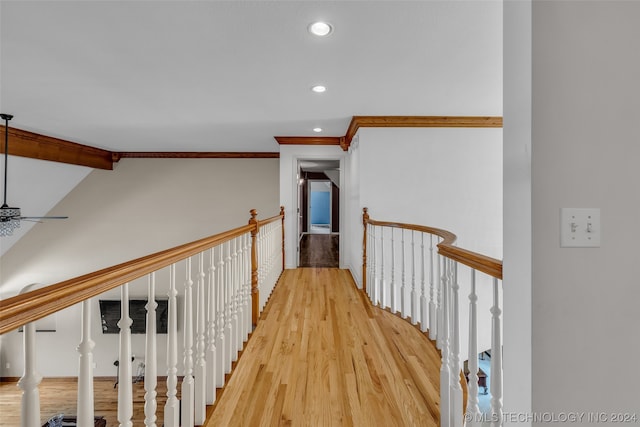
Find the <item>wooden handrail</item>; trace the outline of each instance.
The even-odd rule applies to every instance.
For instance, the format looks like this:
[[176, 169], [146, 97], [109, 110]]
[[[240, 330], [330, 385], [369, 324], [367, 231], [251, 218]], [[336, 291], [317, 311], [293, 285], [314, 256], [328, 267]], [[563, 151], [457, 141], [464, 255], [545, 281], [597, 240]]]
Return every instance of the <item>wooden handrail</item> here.
[[228, 241], [246, 233], [258, 231], [260, 225], [281, 218], [281, 214], [266, 220], [258, 221], [252, 215], [254, 222], [208, 237], [113, 266], [94, 272], [57, 283], [52, 285], [0, 301], [0, 335], [9, 332], [23, 325], [34, 321], [120, 286], [196, 254]]
[[[449, 231], [441, 229], [419, 225], [393, 222], [377, 221], [369, 218], [368, 209], [364, 207], [363, 212], [363, 221], [365, 228], [365, 236], [367, 224], [405, 229], [418, 231], [436, 235], [444, 239], [437, 245], [439, 254], [475, 269], [498, 279], [502, 280], [502, 261], [476, 252], [454, 246], [457, 236]], [[366, 237], [364, 243], [365, 245], [363, 257], [363, 263], [366, 268]], [[363, 278], [363, 282], [367, 279]]]

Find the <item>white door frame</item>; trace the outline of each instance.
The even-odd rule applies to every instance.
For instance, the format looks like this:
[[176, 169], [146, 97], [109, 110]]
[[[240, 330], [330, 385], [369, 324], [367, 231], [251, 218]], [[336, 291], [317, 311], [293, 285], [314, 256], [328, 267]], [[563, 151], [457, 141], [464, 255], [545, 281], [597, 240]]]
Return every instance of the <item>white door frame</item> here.
[[[298, 205], [293, 206], [297, 198], [300, 175], [299, 174], [299, 165], [300, 161], [312, 160], [338, 160], [340, 163], [340, 187], [339, 197], [340, 203], [339, 210], [340, 234], [342, 235], [344, 230], [346, 206], [346, 196], [345, 157], [346, 153], [341, 151], [335, 153], [333, 145], [332, 146], [304, 147], [296, 148], [296, 152], [290, 154], [290, 160], [285, 163], [289, 164], [285, 167], [286, 172], [281, 170], [284, 174], [281, 175], [281, 189], [288, 187], [288, 190], [281, 190], [281, 203], [290, 203], [292, 212], [297, 212]], [[294, 251], [299, 251], [299, 238], [300, 234], [298, 217], [291, 215], [285, 218], [286, 227], [292, 231], [285, 233], [286, 245], [288, 249], [287, 253], [292, 253], [291, 257], [286, 257], [289, 261], [287, 268], [295, 268], [299, 263], [298, 253], [294, 253]], [[345, 268], [345, 239], [339, 238], [339, 264], [340, 268]], [[295, 266], [290, 262], [295, 260]]]

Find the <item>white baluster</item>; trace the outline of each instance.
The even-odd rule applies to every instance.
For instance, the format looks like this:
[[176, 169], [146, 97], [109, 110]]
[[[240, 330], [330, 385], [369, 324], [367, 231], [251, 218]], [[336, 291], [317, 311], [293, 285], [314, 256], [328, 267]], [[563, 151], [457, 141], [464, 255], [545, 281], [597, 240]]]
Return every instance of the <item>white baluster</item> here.
[[275, 287], [279, 274], [280, 269], [277, 262], [280, 251], [278, 249], [280, 240], [278, 230], [278, 223], [273, 222], [273, 226], [272, 241], [273, 255], [274, 253], [273, 259], [272, 272], [273, 270], [272, 277], [272, 292]]
[[196, 288], [196, 352], [194, 372], [194, 421], [196, 425], [202, 425], [206, 417], [206, 374], [205, 347], [206, 324], [205, 319], [206, 315], [205, 308], [205, 284], [204, 261], [204, 252], [198, 253], [198, 278]]
[[234, 242], [235, 251], [234, 258], [234, 271], [235, 279], [234, 277], [235, 291], [234, 304], [236, 308], [236, 320], [237, 324], [235, 332], [236, 338], [236, 346], [234, 354], [234, 360], [237, 360], [238, 356], [238, 352], [242, 350], [244, 341], [243, 336], [244, 327], [243, 322], [242, 292], [242, 279], [241, 275], [242, 271], [241, 265], [242, 257], [240, 237], [235, 237]]
[[233, 331], [232, 308], [232, 277], [231, 254], [231, 242], [229, 241], [225, 243], [226, 248], [225, 251], [226, 255], [225, 262], [225, 278], [224, 282], [225, 292], [225, 373], [227, 374], [231, 372], [233, 357], [233, 350], [235, 347], [235, 343]]
[[384, 227], [380, 227], [381, 238], [380, 236], [381, 246], [380, 250], [381, 252], [381, 260], [380, 264], [381, 268], [381, 278], [380, 282], [381, 292], [381, 300], [382, 308], [388, 308], [387, 300], [387, 296], [386, 298], [387, 293], [385, 275], [385, 267], [384, 248], [385, 244], [384, 237]]
[[40, 427], [40, 406], [39, 391], [38, 387], [42, 379], [41, 375], [36, 372], [36, 336], [35, 321], [27, 324], [23, 326], [24, 371], [23, 375], [19, 381], [18, 386], [23, 392], [21, 400], [21, 427]]
[[478, 298], [476, 292], [476, 273], [475, 269], [471, 269], [471, 275], [469, 301], [469, 337], [468, 360], [468, 371], [469, 369], [468, 384], [467, 415], [466, 419], [470, 420], [466, 426], [475, 426], [479, 424], [480, 414], [478, 403], [478, 358], [477, 335], [477, 302]]
[[418, 303], [419, 302], [417, 297], [416, 286], [415, 261], [415, 234], [414, 230], [411, 230], [411, 289], [411, 316], [412, 322], [415, 326], [419, 322]]
[[216, 271], [215, 264], [214, 247], [209, 250], [210, 257], [210, 261], [208, 281], [208, 297], [207, 324], [207, 342], [206, 363], [207, 367], [206, 372], [206, 403], [211, 406], [216, 400], [216, 332], [215, 324], [216, 320], [216, 284], [215, 277]]
[[175, 264], [171, 264], [169, 271], [168, 314], [167, 337], [167, 399], [164, 410], [164, 423], [165, 427], [179, 427], [179, 406], [180, 402], [177, 398], [177, 386], [178, 382], [177, 375], [178, 348], [177, 335], [177, 293], [175, 279]]
[[460, 337], [459, 314], [459, 286], [457, 278], [457, 262], [451, 260], [451, 299], [450, 303], [451, 321], [450, 327], [451, 331], [450, 337], [451, 341], [450, 354], [451, 361], [450, 365], [451, 373], [451, 407], [452, 425], [462, 427], [463, 403], [462, 390], [460, 382], [460, 374], [461, 370], [460, 357]]
[[401, 230], [401, 286], [400, 290], [401, 294], [401, 314], [403, 318], [407, 318], [406, 295], [406, 276], [405, 269], [406, 271], [405, 246], [405, 231], [403, 227]]
[[[434, 247], [433, 240], [434, 236], [430, 234], [429, 263], [429, 277], [430, 289], [429, 312], [429, 337], [432, 341], [437, 339], [438, 328], [437, 295], [437, 283], [434, 283], [434, 271], [436, 270], [434, 267]], [[439, 278], [439, 271], [438, 276]]]
[[231, 297], [230, 301], [231, 319], [231, 328], [230, 333], [232, 334], [231, 349], [231, 359], [233, 362], [237, 361], [238, 335], [237, 288], [237, 265], [236, 242], [234, 238], [229, 242], [231, 271], [230, 278]]
[[442, 262], [442, 286], [443, 290], [442, 295], [442, 323], [439, 327], [439, 331], [442, 339], [442, 348], [441, 346], [442, 360], [440, 374], [440, 403], [441, 427], [456, 427], [451, 425], [451, 420], [450, 416], [452, 408], [450, 396], [451, 396], [451, 379], [450, 358], [449, 339], [448, 335], [449, 327], [449, 320], [447, 290], [448, 286], [447, 282], [448, 278], [447, 272], [448, 260], [443, 259], [438, 263]]
[[370, 282], [371, 288], [371, 300], [374, 305], [379, 305], [379, 291], [377, 274], [376, 249], [376, 227], [372, 225], [368, 225], [371, 231], [371, 262], [370, 260], [371, 268], [371, 278]]
[[[420, 232], [421, 240], [421, 253], [420, 257], [421, 263], [421, 296], [420, 300], [421, 314], [421, 331], [425, 332], [429, 329], [429, 335], [430, 339], [436, 339], [431, 337], [431, 330], [432, 324], [429, 323], [429, 316], [431, 315], [431, 311], [428, 305], [426, 294], [426, 268], [425, 247], [424, 240], [425, 232]], [[430, 264], [430, 269], [432, 267]]]
[[216, 345], [217, 352], [216, 363], [216, 386], [219, 388], [224, 387], [225, 377], [226, 354], [225, 349], [225, 304], [226, 298], [225, 294], [224, 251], [224, 243], [218, 246], [218, 266], [217, 273], [216, 296], [217, 317], [216, 328], [217, 332]]
[[390, 301], [391, 309], [392, 313], [396, 313], [396, 295], [395, 288], [395, 251], [394, 232], [394, 228], [391, 228], [391, 274], [390, 293], [391, 293], [390, 297]]
[[267, 224], [265, 227], [264, 245], [265, 259], [265, 265], [264, 272], [265, 270], [264, 287], [264, 294], [261, 289], [261, 295], [263, 300], [261, 306], [262, 311], [271, 292], [271, 261], [272, 257], [271, 238], [271, 224]]
[[243, 259], [244, 265], [243, 269], [244, 275], [244, 291], [243, 295], [244, 301], [245, 327], [244, 340], [247, 341], [251, 332], [252, 325], [251, 302], [251, 253], [250, 248], [251, 238], [249, 233], [244, 235], [244, 254]]
[[501, 426], [503, 417], [502, 404], [502, 351], [501, 328], [501, 314], [499, 292], [499, 284], [498, 279], [493, 278], [493, 307], [491, 308], [492, 318], [492, 336], [490, 380], [492, 427]]
[[[444, 296], [446, 288], [446, 274], [445, 263], [439, 259], [437, 262], [437, 277], [438, 277], [436, 289], [437, 332], [436, 347], [442, 350], [445, 336], [448, 336], [448, 329], [445, 329], [444, 317]], [[437, 258], [441, 258], [438, 254]]]
[[237, 353], [241, 351], [243, 347], [244, 339], [243, 332], [244, 334], [244, 325], [243, 323], [244, 319], [243, 294], [242, 296], [243, 288], [242, 265], [242, 247], [241, 236], [239, 236], [234, 239], [236, 252], [235, 273], [236, 278], [235, 282], [236, 290], [235, 300], [237, 315], [237, 328], [235, 332], [237, 337], [236, 340], [237, 347], [236, 348], [236, 360], [237, 358]]
[[266, 292], [263, 285], [264, 281], [264, 259], [265, 255], [264, 250], [264, 239], [265, 227], [261, 226], [259, 229], [256, 241], [257, 249], [257, 265], [258, 281], [257, 286], [259, 293], [259, 303], [258, 305], [259, 309], [258, 316], [262, 310], [263, 305], [262, 304], [263, 299]]
[[270, 296], [275, 286], [276, 278], [276, 270], [275, 266], [277, 257], [276, 244], [276, 238], [275, 240], [276, 235], [275, 230], [276, 232], [276, 227], [275, 223], [270, 223], [269, 247], [270, 245], [271, 261], [269, 266], [270, 276], [270, 283], [269, 296]]
[[156, 396], [157, 374], [157, 362], [156, 315], [157, 303], [155, 300], [155, 273], [153, 272], [148, 275], [148, 300], [146, 306], [146, 326], [145, 349], [146, 354], [145, 361], [145, 375], [144, 379], [145, 399], [144, 411], [145, 415], [145, 426], [156, 427], [156, 411], [157, 407]]
[[129, 284], [125, 283], [121, 288], [121, 318], [118, 324], [120, 331], [119, 335], [120, 345], [119, 357], [118, 398], [118, 419], [120, 427], [132, 427], [133, 403], [132, 378], [131, 341], [131, 328], [132, 320], [129, 315]]
[[91, 300], [84, 300], [82, 304], [81, 341], [77, 349], [80, 355], [79, 360], [78, 388], [77, 403], [77, 421], [79, 425], [91, 425], [94, 421], [94, 398], [93, 375], [93, 355], [92, 351], [95, 346], [94, 342], [91, 338]]
[[193, 366], [193, 301], [192, 288], [193, 282], [191, 278], [191, 257], [186, 259], [185, 268], [186, 272], [185, 289], [184, 328], [184, 375], [181, 387], [181, 427], [190, 427], [194, 426], [194, 389]]

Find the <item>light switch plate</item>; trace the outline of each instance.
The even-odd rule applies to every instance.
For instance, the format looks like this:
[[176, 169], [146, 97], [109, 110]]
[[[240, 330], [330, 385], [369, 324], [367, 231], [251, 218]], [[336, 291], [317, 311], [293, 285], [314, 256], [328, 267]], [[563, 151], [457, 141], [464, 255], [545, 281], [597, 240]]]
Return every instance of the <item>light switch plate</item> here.
[[600, 208], [561, 208], [560, 219], [560, 247], [600, 247], [601, 239], [600, 212]]

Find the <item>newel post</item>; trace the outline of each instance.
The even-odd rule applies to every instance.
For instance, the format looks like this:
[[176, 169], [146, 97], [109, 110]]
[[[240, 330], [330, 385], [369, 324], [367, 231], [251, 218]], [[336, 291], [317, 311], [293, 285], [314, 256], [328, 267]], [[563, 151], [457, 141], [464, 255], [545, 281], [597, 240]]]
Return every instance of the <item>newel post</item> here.
[[285, 210], [284, 206], [280, 206], [281, 225], [282, 227], [282, 269], [284, 272], [285, 268]]
[[367, 293], [367, 279], [366, 281], [367, 275], [367, 232], [368, 232], [367, 228], [369, 219], [368, 208], [364, 206], [363, 211], [363, 224], [364, 228], [363, 239], [363, 259], [362, 274], [362, 278], [363, 292]]
[[258, 267], [257, 244], [257, 236], [259, 231], [259, 227], [257, 219], [257, 210], [253, 208], [250, 212], [251, 216], [249, 223], [253, 228], [251, 231], [251, 288], [252, 310], [252, 324], [256, 326], [259, 314], [259, 300], [258, 277]]

